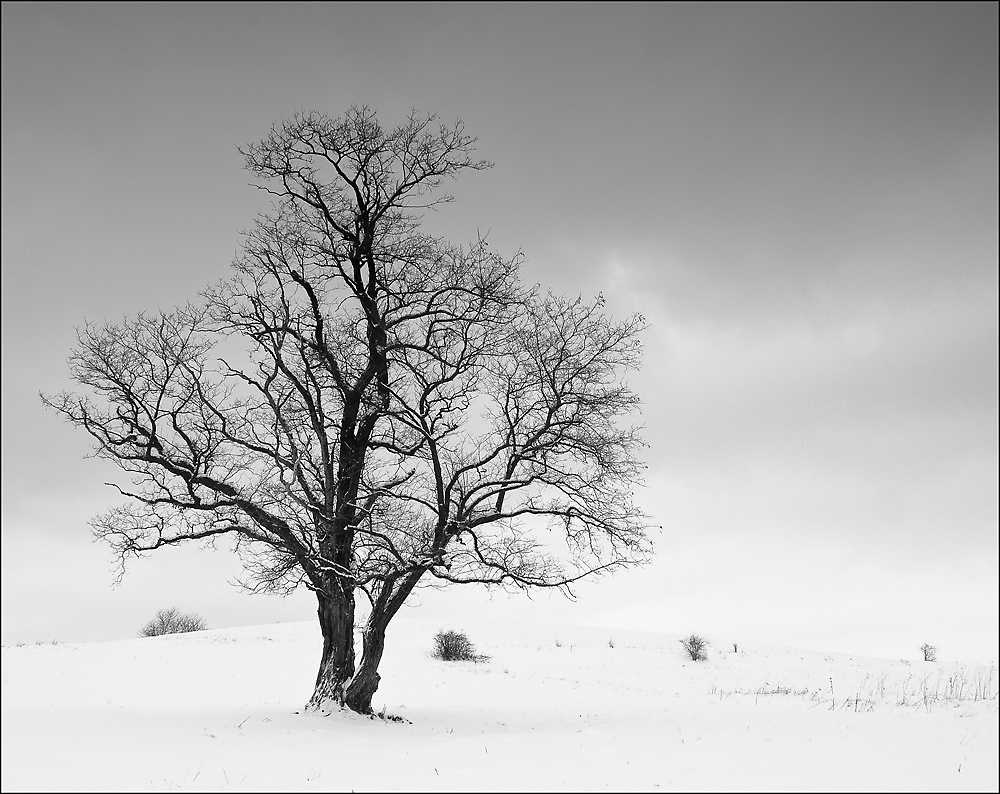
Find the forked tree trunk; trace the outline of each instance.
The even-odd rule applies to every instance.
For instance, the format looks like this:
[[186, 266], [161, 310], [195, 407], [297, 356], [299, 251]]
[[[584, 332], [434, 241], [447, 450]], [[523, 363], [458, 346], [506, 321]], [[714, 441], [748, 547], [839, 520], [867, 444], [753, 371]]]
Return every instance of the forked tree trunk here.
[[355, 673], [354, 631], [355, 605], [353, 591], [345, 590], [332, 596], [317, 590], [318, 606], [318, 616], [323, 638], [323, 647], [321, 661], [313, 694], [306, 706], [307, 710], [332, 710], [342, 708], [347, 702], [346, 697], [347, 685]]
[[421, 577], [423, 571], [417, 571], [409, 574], [398, 586], [394, 587], [392, 582], [387, 582], [382, 593], [375, 603], [364, 630], [362, 645], [362, 658], [357, 672], [347, 689], [346, 705], [355, 712], [367, 714], [372, 712], [371, 702], [380, 682], [378, 669], [384, 651], [386, 631], [390, 621], [405, 601]]
[[388, 620], [383, 618], [376, 618], [374, 611], [368, 621], [364, 630], [362, 644], [362, 660], [357, 672], [347, 689], [346, 705], [355, 712], [367, 714], [372, 712], [371, 702], [380, 682], [380, 676], [377, 670], [383, 654]]

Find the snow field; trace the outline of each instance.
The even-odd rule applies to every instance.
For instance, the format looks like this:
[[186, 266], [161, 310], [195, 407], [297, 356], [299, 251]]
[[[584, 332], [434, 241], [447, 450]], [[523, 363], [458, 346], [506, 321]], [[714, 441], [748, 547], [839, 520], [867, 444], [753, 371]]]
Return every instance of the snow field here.
[[[3, 647], [3, 791], [147, 791], [309, 790], [328, 791], [996, 791], [998, 787], [997, 667], [855, 657], [748, 644], [716, 641], [704, 663], [688, 660], [676, 636], [580, 627], [481, 623], [444, 626], [421, 619], [417, 611], [405, 611], [389, 629], [376, 707], [405, 721], [386, 721], [347, 713], [299, 714], [311, 691], [321, 642], [313, 623], [264, 625], [114, 642]], [[490, 662], [442, 662], [430, 657], [433, 635], [440, 629], [463, 630]]]

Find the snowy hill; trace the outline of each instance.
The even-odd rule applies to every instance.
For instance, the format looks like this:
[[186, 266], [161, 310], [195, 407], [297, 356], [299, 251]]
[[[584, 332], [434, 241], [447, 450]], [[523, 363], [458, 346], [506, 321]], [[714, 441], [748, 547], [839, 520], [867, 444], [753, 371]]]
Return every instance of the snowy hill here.
[[[390, 629], [376, 706], [404, 721], [372, 720], [343, 712], [327, 716], [298, 714], [309, 696], [319, 656], [320, 637], [313, 623], [277, 624], [114, 642], [3, 647], [2, 653], [2, 790], [561, 791], [996, 791], [998, 787], [998, 679], [996, 667], [854, 657], [714, 641], [705, 662], [690, 661], [675, 636], [564, 626], [494, 624], [438, 625], [406, 612]], [[438, 629], [463, 629], [489, 662], [440, 662], [429, 655]]]

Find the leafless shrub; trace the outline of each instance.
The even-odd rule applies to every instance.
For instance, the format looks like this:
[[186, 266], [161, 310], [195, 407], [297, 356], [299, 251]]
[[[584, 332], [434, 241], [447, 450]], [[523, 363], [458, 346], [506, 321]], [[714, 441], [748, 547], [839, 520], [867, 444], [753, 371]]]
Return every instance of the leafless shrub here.
[[151, 637], [169, 634], [184, 633], [206, 630], [207, 625], [203, 619], [195, 613], [183, 614], [175, 607], [159, 610], [153, 619], [149, 621], [140, 628], [137, 636], [144, 637]]
[[707, 648], [709, 644], [707, 640], [693, 633], [679, 641], [681, 643], [689, 657], [695, 661], [703, 661], [707, 659]]
[[937, 662], [937, 648], [934, 646], [926, 643], [919, 647], [923, 654], [923, 658], [925, 662]]
[[455, 631], [439, 631], [434, 638], [434, 648], [432, 652], [432, 656], [443, 661], [462, 661], [487, 662], [491, 657], [477, 653], [473, 644], [464, 633]]

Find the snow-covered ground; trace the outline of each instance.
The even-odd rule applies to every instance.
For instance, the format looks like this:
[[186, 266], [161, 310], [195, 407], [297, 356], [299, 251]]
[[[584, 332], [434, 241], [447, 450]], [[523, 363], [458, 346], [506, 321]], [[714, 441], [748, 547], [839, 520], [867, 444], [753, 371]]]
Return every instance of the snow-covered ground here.
[[[405, 721], [374, 720], [347, 713], [299, 714], [311, 691], [319, 654], [319, 632], [313, 623], [279, 624], [101, 643], [33, 645], [2, 648], [2, 791], [230, 790], [319, 791], [998, 791], [998, 678], [996, 666], [855, 657], [741, 644], [740, 638], [713, 637], [707, 662], [688, 660], [676, 636], [567, 626], [430, 623], [416, 611], [402, 613], [390, 629], [376, 706]], [[490, 662], [446, 662], [429, 656], [438, 629], [464, 630]]]

